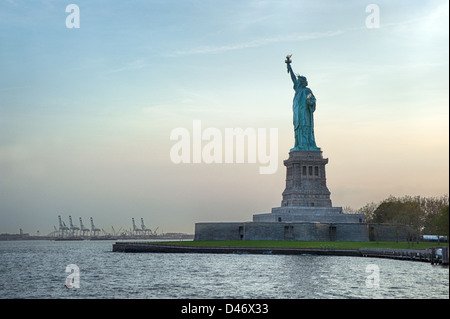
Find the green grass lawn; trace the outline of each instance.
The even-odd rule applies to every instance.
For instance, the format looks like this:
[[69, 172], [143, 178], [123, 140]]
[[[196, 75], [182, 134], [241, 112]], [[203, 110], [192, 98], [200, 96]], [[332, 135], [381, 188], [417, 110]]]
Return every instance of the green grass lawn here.
[[[371, 242], [340, 242], [336, 241], [332, 242], [302, 241], [253, 241], [238, 240], [234, 241], [181, 241], [159, 242], [152, 242], [158, 244], [176, 245], [185, 246], [197, 246], [220, 247], [251, 247], [284, 248], [325, 248], [348, 249], [374, 248], [417, 249], [421, 249], [433, 247], [438, 247], [437, 243], [423, 242], [415, 243], [409, 247], [407, 242]], [[439, 246], [447, 246], [447, 243], [441, 243]]]

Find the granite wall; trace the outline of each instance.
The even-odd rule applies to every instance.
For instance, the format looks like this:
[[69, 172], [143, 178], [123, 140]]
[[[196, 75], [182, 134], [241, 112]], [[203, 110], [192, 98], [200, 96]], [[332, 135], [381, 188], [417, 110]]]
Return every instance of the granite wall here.
[[202, 241], [229, 240], [287, 240], [310, 241], [394, 241], [398, 239], [405, 242], [408, 231], [411, 232], [410, 228], [403, 226], [399, 226], [380, 224], [354, 223], [310, 223], [306, 222], [298, 223], [285, 223], [281, 222], [277, 223], [255, 222], [219, 222], [215, 223], [195, 223], [195, 241]]

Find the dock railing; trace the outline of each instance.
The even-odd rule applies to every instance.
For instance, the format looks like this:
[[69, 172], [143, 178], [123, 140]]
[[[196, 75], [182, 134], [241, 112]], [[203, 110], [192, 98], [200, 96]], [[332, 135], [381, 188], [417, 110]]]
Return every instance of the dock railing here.
[[413, 249], [391, 249], [387, 248], [383, 249], [379, 248], [372, 249], [368, 248], [359, 249], [363, 257], [369, 257], [386, 258], [395, 259], [416, 261], [429, 262], [433, 264], [448, 264], [448, 248], [446, 245], [445, 247], [439, 248]]

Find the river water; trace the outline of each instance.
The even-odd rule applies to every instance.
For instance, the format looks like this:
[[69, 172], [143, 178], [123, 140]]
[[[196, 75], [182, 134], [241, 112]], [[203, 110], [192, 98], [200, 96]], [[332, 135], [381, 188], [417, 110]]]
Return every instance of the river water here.
[[[449, 268], [418, 262], [356, 257], [320, 256], [246, 255], [121, 253], [112, 252], [113, 241], [2, 241], [0, 245], [0, 298], [162, 298], [166, 299], [183, 298], [222, 298], [257, 299], [262, 298], [293, 299], [404, 298], [449, 298]], [[69, 274], [65, 267], [73, 263], [78, 267], [79, 288], [66, 289], [64, 285]]]

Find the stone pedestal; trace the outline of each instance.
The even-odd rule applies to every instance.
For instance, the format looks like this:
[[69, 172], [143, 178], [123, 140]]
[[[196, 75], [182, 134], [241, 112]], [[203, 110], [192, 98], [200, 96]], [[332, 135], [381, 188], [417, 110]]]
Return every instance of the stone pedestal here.
[[325, 166], [328, 162], [328, 159], [324, 159], [321, 151], [290, 151], [288, 159], [283, 162], [286, 167], [286, 187], [282, 194], [283, 198], [280, 207], [272, 208], [272, 213], [253, 215], [253, 222], [310, 222], [333, 223], [362, 223], [364, 220], [364, 216], [359, 214], [343, 214], [341, 207], [333, 207], [330, 197], [330, 192], [327, 188]]
[[291, 206], [298, 207], [332, 207], [330, 196], [330, 192], [326, 185], [326, 178], [325, 165], [328, 163], [328, 159], [324, 159], [321, 151], [290, 151], [288, 159], [283, 162], [286, 167], [286, 187], [282, 194], [283, 198], [281, 203], [281, 207]]

